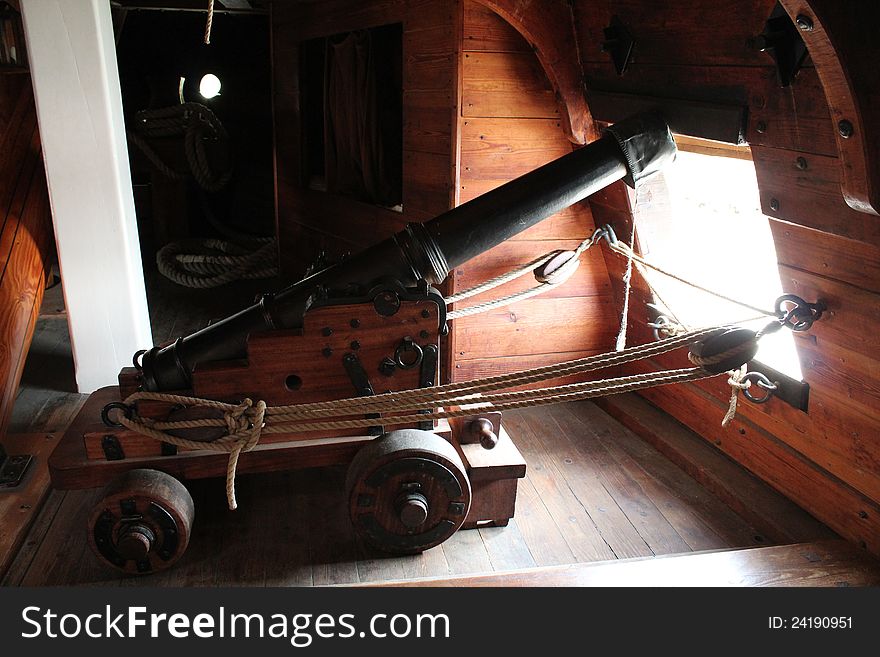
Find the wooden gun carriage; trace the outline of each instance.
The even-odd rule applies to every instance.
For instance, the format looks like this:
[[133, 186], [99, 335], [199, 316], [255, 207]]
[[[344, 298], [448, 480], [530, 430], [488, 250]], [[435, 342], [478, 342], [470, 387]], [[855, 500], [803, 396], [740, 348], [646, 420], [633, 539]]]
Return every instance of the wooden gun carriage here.
[[[440, 379], [440, 339], [447, 329], [446, 300], [433, 286], [442, 283], [451, 269], [621, 178], [632, 184], [655, 171], [674, 155], [675, 146], [665, 122], [654, 114], [643, 114], [618, 122], [599, 140], [423, 224], [417, 224], [347, 260], [313, 274], [276, 294], [265, 294], [251, 307], [171, 344], [135, 354], [135, 366], [121, 370], [119, 384], [92, 393], [49, 461], [53, 485], [62, 489], [108, 486], [89, 523], [90, 544], [104, 561], [127, 573], [149, 573], [171, 566], [186, 550], [194, 513], [192, 498], [178, 479], [223, 477], [231, 466], [227, 454], [153, 440], [116, 423], [129, 409], [122, 401], [138, 391], [171, 393], [238, 404], [245, 398], [277, 405], [314, 403], [436, 386]], [[416, 553], [440, 544], [460, 528], [506, 524], [513, 515], [517, 480], [525, 475], [525, 462], [501, 426], [500, 413], [492, 412], [454, 419], [388, 426], [377, 416], [368, 428], [267, 435], [237, 459], [238, 473], [265, 472], [348, 464], [346, 492], [354, 530], [370, 543], [392, 553]], [[159, 422], [195, 416], [172, 400], [144, 399], [137, 402], [137, 415]], [[178, 433], [192, 441], [210, 441], [219, 437], [215, 428], [193, 428]]]

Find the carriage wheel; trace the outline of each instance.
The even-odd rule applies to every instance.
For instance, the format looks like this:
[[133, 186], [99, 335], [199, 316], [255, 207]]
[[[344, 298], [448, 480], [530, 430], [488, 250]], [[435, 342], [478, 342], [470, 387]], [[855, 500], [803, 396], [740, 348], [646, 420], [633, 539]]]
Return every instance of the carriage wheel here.
[[384, 551], [399, 554], [418, 553], [440, 544], [458, 530], [465, 521], [471, 502], [471, 486], [463, 463], [453, 445], [434, 433], [411, 429], [390, 432], [371, 442], [357, 453], [349, 468], [346, 480], [350, 515], [355, 531], [369, 543]]
[[175, 478], [165, 473], [148, 469], [136, 469], [127, 472], [116, 479], [105, 488], [102, 498], [95, 506], [88, 523], [89, 543], [97, 555], [106, 563], [121, 571], [131, 574], [148, 574], [168, 568], [182, 556], [188, 546], [194, 514], [194, 503], [187, 489]]

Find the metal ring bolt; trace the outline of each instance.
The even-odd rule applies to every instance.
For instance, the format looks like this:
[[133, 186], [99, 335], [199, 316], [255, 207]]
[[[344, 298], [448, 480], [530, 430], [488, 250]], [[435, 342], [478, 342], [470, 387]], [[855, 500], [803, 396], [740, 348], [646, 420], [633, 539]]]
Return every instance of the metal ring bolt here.
[[741, 382], [753, 381], [761, 388], [765, 391], [765, 395], [761, 397], [757, 397], [750, 392], [750, 387], [744, 388], [743, 392], [747, 399], [754, 403], [759, 404], [766, 403], [772, 397], [774, 392], [778, 389], [778, 385], [770, 380], [765, 374], [757, 371], [748, 372], [743, 378]]
[[122, 428], [125, 426], [112, 420], [109, 415], [112, 410], [118, 410], [122, 412], [123, 416], [129, 419], [132, 417], [133, 411], [132, 407], [122, 402], [111, 402], [104, 406], [101, 412], [101, 418], [105, 425], [112, 428]]
[[[406, 339], [398, 345], [395, 351], [395, 364], [402, 369], [411, 369], [420, 365], [424, 356], [422, 347], [418, 344], [410, 339]], [[404, 355], [408, 353], [415, 354], [415, 358], [412, 362], [404, 361]]]

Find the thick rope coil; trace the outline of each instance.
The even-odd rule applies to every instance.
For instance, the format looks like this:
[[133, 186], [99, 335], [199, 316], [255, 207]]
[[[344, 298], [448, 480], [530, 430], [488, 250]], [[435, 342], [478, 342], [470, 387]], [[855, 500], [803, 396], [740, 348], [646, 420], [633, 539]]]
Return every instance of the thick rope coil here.
[[167, 176], [176, 180], [182, 179], [186, 174], [174, 170], [165, 163], [145, 140], [148, 139], [183, 136], [185, 153], [191, 174], [200, 186], [211, 192], [219, 191], [228, 183], [232, 176], [233, 168], [229, 156], [229, 165], [220, 171], [215, 171], [204, 148], [207, 141], [216, 141], [223, 144], [228, 144], [228, 135], [222, 124], [210, 108], [198, 103], [188, 102], [158, 109], [142, 110], [135, 115], [134, 129], [129, 131], [128, 139], [141, 150], [154, 166]]
[[214, 239], [189, 240], [170, 243], [163, 247], [157, 252], [156, 259], [158, 270], [167, 278], [178, 284], [193, 288], [211, 288], [220, 286], [239, 279], [259, 279], [276, 277], [279, 272], [276, 262], [276, 244], [273, 238], [249, 240], [245, 243]]

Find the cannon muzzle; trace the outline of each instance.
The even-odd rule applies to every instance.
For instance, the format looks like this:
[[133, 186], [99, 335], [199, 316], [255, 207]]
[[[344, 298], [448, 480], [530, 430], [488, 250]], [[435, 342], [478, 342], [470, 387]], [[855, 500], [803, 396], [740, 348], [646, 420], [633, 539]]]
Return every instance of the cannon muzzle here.
[[423, 280], [434, 284], [442, 282], [453, 268], [488, 250], [548, 217], [621, 179], [633, 186], [659, 169], [674, 156], [676, 148], [668, 127], [658, 114], [649, 113], [633, 116], [608, 128], [602, 138], [422, 224], [410, 224], [401, 232], [340, 263], [317, 272], [273, 295], [266, 295], [254, 305], [163, 348], [155, 347], [144, 354], [142, 361], [143, 388], [152, 392], [190, 388], [192, 370], [198, 363], [244, 357], [248, 334], [269, 329], [298, 328], [313, 295], [319, 289], [344, 289], [353, 284], [368, 288], [375, 282], [391, 278], [406, 286], [412, 286]]

